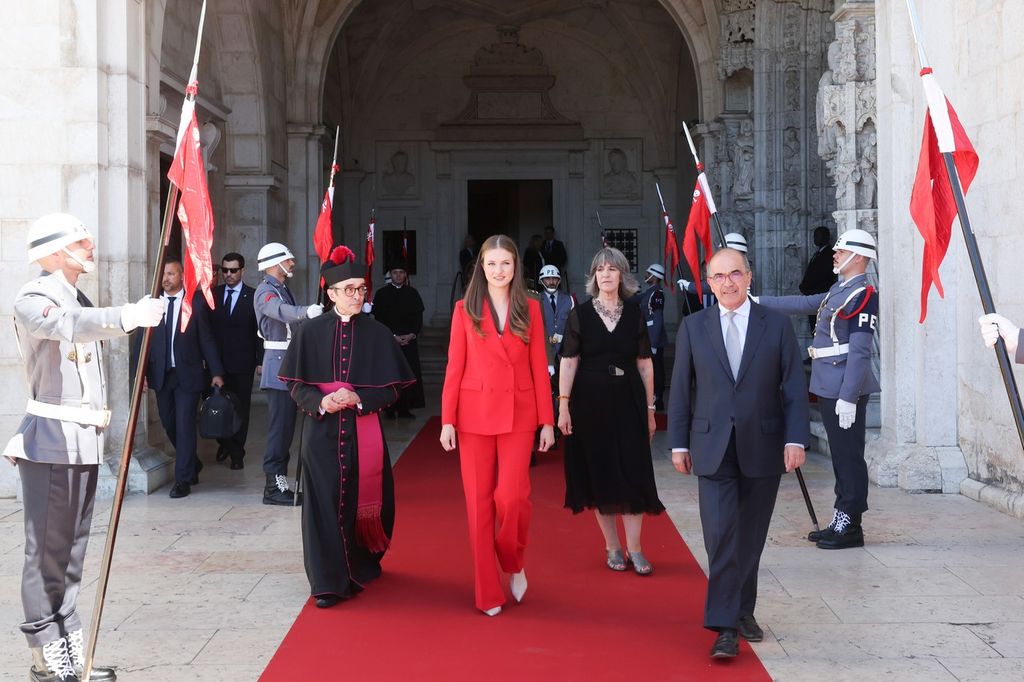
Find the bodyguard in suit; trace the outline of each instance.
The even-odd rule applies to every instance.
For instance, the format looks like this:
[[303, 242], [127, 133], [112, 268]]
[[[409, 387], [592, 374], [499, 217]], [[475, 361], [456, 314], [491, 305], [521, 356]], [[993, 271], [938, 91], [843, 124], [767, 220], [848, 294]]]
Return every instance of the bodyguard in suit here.
[[258, 251], [258, 269], [266, 273], [255, 292], [254, 307], [260, 334], [264, 340], [264, 352], [260, 388], [265, 391], [268, 401], [268, 427], [263, 464], [266, 481], [263, 496], [263, 504], [290, 506], [294, 504], [294, 493], [289, 488], [287, 473], [290, 456], [289, 449], [294, 433], [297, 406], [288, 391], [287, 385], [277, 376], [292, 335], [291, 326], [320, 315], [324, 310], [320, 304], [298, 306], [286, 283], [293, 275], [295, 257], [285, 245], [271, 241]]
[[663, 397], [665, 381], [664, 348], [668, 345], [664, 322], [664, 310], [665, 300], [662, 286], [665, 275], [663, 265], [655, 263], [647, 267], [645, 282], [648, 286], [647, 289], [634, 295], [631, 300], [637, 302], [645, 319], [652, 352], [655, 406], [657, 411], [664, 411]]
[[812, 346], [807, 349], [811, 360], [810, 392], [817, 396], [823, 423], [826, 429], [835, 477], [835, 508], [832, 521], [825, 529], [809, 532], [808, 539], [822, 549], [839, 549], [863, 546], [862, 514], [868, 509], [868, 471], [864, 457], [866, 408], [870, 394], [880, 391], [880, 384], [874, 374], [871, 357], [878, 316], [878, 295], [867, 282], [866, 267], [876, 255], [875, 239], [865, 231], [853, 228], [843, 233], [835, 244], [833, 260], [834, 270], [840, 279], [825, 293], [808, 296], [761, 297], [759, 303], [789, 315], [816, 313], [816, 323]]
[[544, 228], [544, 240], [541, 249], [541, 254], [543, 258], [544, 264], [554, 265], [561, 272], [565, 272], [567, 263], [567, 252], [563, 242], [555, 238], [555, 231], [554, 227], [549, 225]]
[[750, 301], [746, 294], [752, 278], [749, 265], [741, 252], [724, 247], [708, 263], [708, 281], [719, 302], [715, 306], [685, 317], [677, 334], [676, 353], [668, 413], [669, 433], [673, 465], [680, 472], [699, 476], [699, 506], [709, 566], [704, 626], [719, 633], [711, 650], [712, 658], [731, 657], [738, 653], [737, 632], [749, 641], [760, 641], [764, 635], [755, 618], [758, 569], [782, 473], [791, 471], [805, 461], [804, 445], [809, 439], [807, 388], [795, 334], [787, 317]]
[[[814, 229], [813, 239], [816, 250], [809, 262], [799, 286], [800, 293], [806, 296], [828, 292], [837, 280], [837, 275], [833, 270], [833, 261], [834, 253], [829, 228], [825, 226], [820, 226]], [[808, 317], [810, 331], [813, 336], [816, 323], [815, 314]]]
[[256, 368], [262, 361], [263, 347], [255, 314], [254, 303], [255, 290], [244, 283], [245, 259], [241, 254], [230, 252], [223, 257], [220, 268], [225, 283], [213, 289], [214, 308], [211, 313], [211, 327], [216, 340], [224, 372], [224, 387], [239, 397], [242, 418], [240, 430], [229, 439], [218, 439], [219, 446], [217, 460], [222, 461], [230, 456], [230, 468], [234, 470], [242, 469], [249, 424], [252, 386]]
[[206, 386], [204, 361], [213, 377], [210, 385], [224, 386], [223, 369], [215, 340], [209, 326], [208, 309], [201, 292], [192, 293], [192, 317], [185, 331], [181, 331], [180, 317], [182, 300], [190, 293], [184, 290], [182, 280], [183, 269], [180, 261], [168, 260], [164, 266], [161, 301], [165, 311], [163, 323], [153, 329], [146, 366], [146, 380], [149, 388], [155, 391], [162, 425], [175, 450], [175, 482], [169, 493], [171, 498], [181, 498], [190, 494], [192, 485], [198, 484], [198, 475], [202, 465], [197, 456], [197, 409], [201, 392]]
[[[33, 654], [30, 681], [77, 680], [84, 666], [84, 638], [77, 606], [92, 516], [99, 465], [103, 458], [105, 430], [110, 419], [103, 359], [103, 341], [123, 336], [138, 327], [152, 327], [161, 323], [162, 305], [148, 296], [134, 304], [97, 309], [76, 286], [80, 275], [94, 272], [94, 237], [79, 219], [61, 212], [41, 217], [28, 230], [28, 263], [39, 263], [43, 273], [19, 289], [13, 304], [14, 331], [25, 370], [28, 398], [25, 417], [2, 453], [18, 470], [22, 485], [25, 541], [21, 593], [25, 619], [20, 627]], [[93, 667], [91, 680], [115, 680], [112, 669]]]

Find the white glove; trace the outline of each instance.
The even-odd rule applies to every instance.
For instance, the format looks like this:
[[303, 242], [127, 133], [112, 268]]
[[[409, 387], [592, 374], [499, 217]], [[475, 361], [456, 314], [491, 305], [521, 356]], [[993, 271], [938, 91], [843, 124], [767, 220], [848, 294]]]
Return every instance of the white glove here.
[[372, 303], [364, 302], [362, 306], [362, 312], [365, 314], [371, 314], [373, 309]]
[[306, 311], [306, 317], [310, 319], [316, 318], [323, 313], [323, 306], [320, 304], [313, 304], [308, 307]]
[[563, 334], [559, 334], [555, 333], [557, 334], [552, 334], [551, 339], [552, 342], [556, 344], [561, 343], [563, 339]]
[[1020, 330], [1008, 319], [995, 313], [980, 316], [979, 321], [982, 337], [986, 346], [990, 348], [994, 347], [999, 335], [1003, 338], [1009, 354], [1014, 355], [1017, 349]]
[[852, 403], [838, 398], [836, 403], [835, 412], [837, 414], [840, 428], [845, 429], [851, 428], [855, 421], [857, 408], [856, 403]]
[[154, 327], [162, 322], [164, 314], [164, 304], [158, 299], [153, 299], [150, 295], [146, 295], [136, 303], [122, 305], [120, 318], [122, 327], [127, 333], [138, 327]]
[[553, 377], [555, 372], [555, 369], [553, 365], [548, 365], [548, 371], [550, 376]]
[[750, 300], [755, 303], [759, 303], [759, 296], [754, 296], [750, 291], [748, 287], [747, 295]]
[[680, 291], [685, 292], [687, 291], [691, 283], [691, 281], [681, 278], [676, 281]]

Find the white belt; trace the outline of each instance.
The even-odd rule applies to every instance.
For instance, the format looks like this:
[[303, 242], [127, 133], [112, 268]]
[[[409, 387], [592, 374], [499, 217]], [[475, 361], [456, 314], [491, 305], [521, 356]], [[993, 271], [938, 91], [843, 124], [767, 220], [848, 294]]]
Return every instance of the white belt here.
[[830, 347], [819, 348], [811, 347], [807, 348], [808, 354], [810, 358], [815, 359], [831, 357], [848, 354], [849, 350], [849, 343], [845, 344], [836, 344]]
[[27, 413], [36, 416], [104, 428], [109, 425], [112, 411], [51, 404], [29, 399], [26, 408]]
[[290, 342], [286, 340], [287, 341], [264, 341], [264, 348], [268, 350], [287, 350]]

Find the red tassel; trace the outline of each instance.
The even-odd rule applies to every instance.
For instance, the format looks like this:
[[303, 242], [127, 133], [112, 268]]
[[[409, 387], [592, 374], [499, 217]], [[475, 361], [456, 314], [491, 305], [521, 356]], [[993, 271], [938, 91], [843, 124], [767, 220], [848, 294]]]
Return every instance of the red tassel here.
[[380, 515], [381, 509], [379, 505], [360, 507], [357, 513], [356, 528], [356, 539], [358, 543], [366, 548], [372, 553], [384, 553], [389, 547], [390, 541], [384, 530]]

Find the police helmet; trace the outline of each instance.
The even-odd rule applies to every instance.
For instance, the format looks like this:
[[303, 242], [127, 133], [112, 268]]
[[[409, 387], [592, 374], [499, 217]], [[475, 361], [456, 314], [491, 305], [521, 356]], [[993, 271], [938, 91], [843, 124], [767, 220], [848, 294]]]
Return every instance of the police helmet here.
[[82, 221], [71, 215], [64, 213], [53, 213], [42, 217], [35, 221], [29, 229], [27, 235], [28, 262], [33, 263], [43, 258], [59, 251], [69, 245], [84, 239], [96, 240]]
[[860, 229], [850, 229], [841, 234], [834, 246], [834, 250], [844, 250], [873, 259], [877, 259], [877, 249], [875, 240], [870, 233]]
[[732, 232], [725, 235], [725, 246], [744, 253], [748, 252], [747, 240], [739, 233]]
[[280, 243], [274, 242], [270, 242], [263, 246], [259, 251], [257, 255], [258, 265], [258, 270], [263, 271], [286, 260], [296, 258], [287, 247]]
[[655, 263], [650, 265], [646, 270], [646, 274], [657, 278], [664, 281], [665, 277], [664, 267], [660, 264]]
[[549, 264], [542, 267], [539, 273], [539, 279], [552, 278], [556, 278], [560, 279], [560, 275], [559, 271], [557, 267]]

